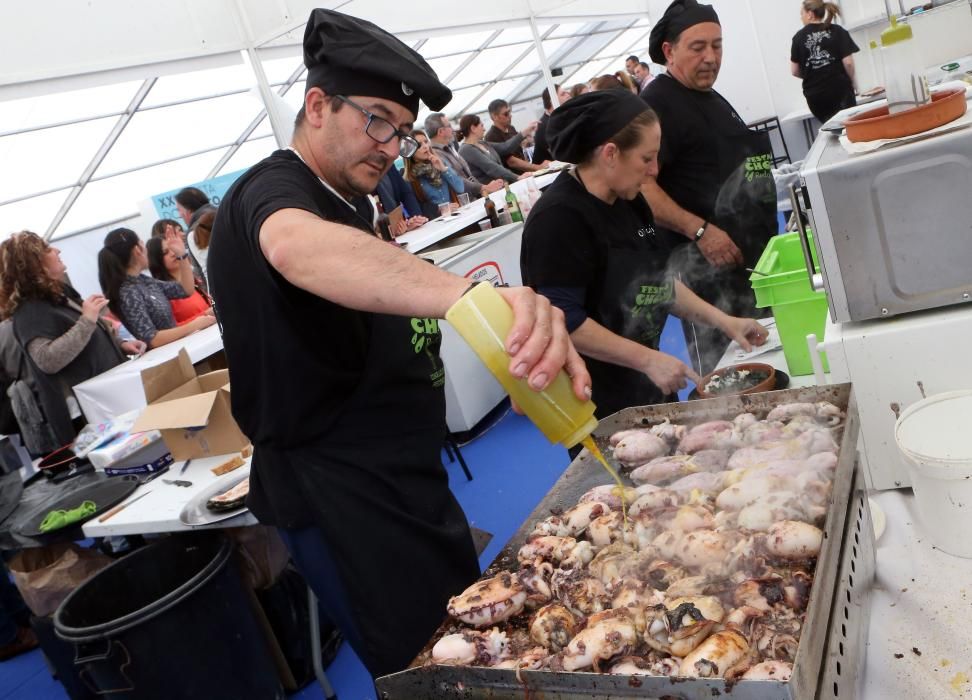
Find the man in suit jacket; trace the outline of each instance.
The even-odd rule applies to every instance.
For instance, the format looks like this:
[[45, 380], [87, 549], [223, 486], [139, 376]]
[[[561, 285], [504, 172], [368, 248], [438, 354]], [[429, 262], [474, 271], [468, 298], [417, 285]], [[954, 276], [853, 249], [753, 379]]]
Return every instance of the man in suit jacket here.
[[437, 149], [438, 153], [461, 178], [465, 187], [464, 191], [470, 194], [472, 198], [483, 196], [503, 188], [506, 183], [501, 179], [496, 179], [489, 183], [484, 185], [474, 178], [467, 162], [459, 154], [455, 147], [454, 136], [454, 131], [450, 123], [443, 113], [432, 113], [425, 119], [425, 130], [433, 148]]

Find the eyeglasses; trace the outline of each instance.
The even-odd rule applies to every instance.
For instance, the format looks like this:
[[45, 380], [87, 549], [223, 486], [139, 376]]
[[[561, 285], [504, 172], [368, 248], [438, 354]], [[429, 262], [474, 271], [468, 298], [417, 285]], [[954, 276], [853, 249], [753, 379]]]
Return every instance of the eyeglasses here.
[[390, 122], [383, 118], [372, 113], [346, 97], [339, 95], [334, 95], [335, 99], [347, 104], [366, 116], [367, 120], [364, 130], [367, 135], [376, 142], [383, 144], [390, 142], [394, 138], [399, 138], [399, 153], [404, 158], [408, 158], [415, 154], [419, 147], [418, 141], [398, 129]]

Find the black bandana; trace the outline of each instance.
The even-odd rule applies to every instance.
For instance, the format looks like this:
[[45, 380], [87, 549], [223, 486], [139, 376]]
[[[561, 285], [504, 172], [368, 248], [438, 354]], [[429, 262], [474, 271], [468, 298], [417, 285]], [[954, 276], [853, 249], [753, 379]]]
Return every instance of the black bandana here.
[[675, 0], [666, 10], [662, 17], [651, 30], [649, 44], [649, 54], [653, 62], [662, 65], [667, 63], [662, 47], [663, 43], [676, 41], [683, 31], [694, 25], [708, 22], [720, 24], [718, 16], [714, 8], [710, 5], [701, 5], [695, 0]]
[[546, 134], [550, 151], [557, 160], [578, 164], [595, 149], [624, 128], [636, 117], [649, 108], [646, 102], [627, 90], [610, 89], [585, 93], [569, 100], [552, 112], [548, 121]]

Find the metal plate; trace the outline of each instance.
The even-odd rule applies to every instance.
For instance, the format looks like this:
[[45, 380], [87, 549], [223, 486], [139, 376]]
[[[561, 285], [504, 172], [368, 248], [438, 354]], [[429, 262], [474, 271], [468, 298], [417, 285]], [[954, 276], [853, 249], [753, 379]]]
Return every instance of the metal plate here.
[[[603, 419], [594, 433], [597, 444], [606, 450], [609, 436], [620, 429], [652, 425], [668, 420], [692, 425], [749, 411], [762, 415], [781, 403], [828, 400], [847, 411], [828, 514], [823, 528], [824, 540], [818, 560], [805, 623], [790, 682], [768, 681], [739, 681], [731, 684], [721, 679], [683, 679], [654, 676], [634, 676], [588, 673], [559, 673], [548, 671], [522, 671], [518, 681], [516, 671], [476, 667], [424, 665], [433, 642], [460, 626], [449, 620], [440, 628], [411, 668], [376, 680], [381, 699], [410, 700], [453, 698], [543, 698], [547, 700], [576, 700], [594, 698], [662, 697], [689, 700], [707, 700], [722, 696], [760, 700], [808, 700], [815, 697], [834, 612], [835, 581], [841, 575], [840, 562], [856, 464], [858, 417], [850, 383], [708, 399], [685, 403], [629, 408]], [[572, 507], [583, 493], [609, 479], [586, 450], [578, 456], [485, 572], [488, 576], [500, 570], [517, 568], [516, 553], [538, 521], [547, 517], [552, 510]], [[847, 639], [842, 652], [849, 658], [857, 658], [863, 648], [861, 639]]]
[[180, 520], [184, 525], [194, 526], [207, 525], [223, 521], [241, 515], [249, 510], [245, 505], [230, 511], [219, 512], [210, 510], [206, 506], [207, 501], [215, 496], [232, 488], [250, 476], [250, 470], [248, 466], [244, 466], [217, 480], [195, 495], [185, 506], [180, 514]]

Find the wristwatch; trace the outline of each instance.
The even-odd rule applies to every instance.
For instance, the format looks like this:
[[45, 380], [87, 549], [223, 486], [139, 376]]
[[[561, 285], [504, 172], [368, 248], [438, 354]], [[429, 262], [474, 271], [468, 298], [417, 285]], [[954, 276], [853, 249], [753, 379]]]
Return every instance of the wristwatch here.
[[179, 256], [176, 256], [176, 259], [180, 261], [185, 260], [189, 258], [190, 254], [187, 250], [183, 255]]
[[700, 240], [703, 236], [705, 232], [709, 222], [704, 220], [702, 224], [699, 228], [695, 233], [694, 238], [696, 242]]

